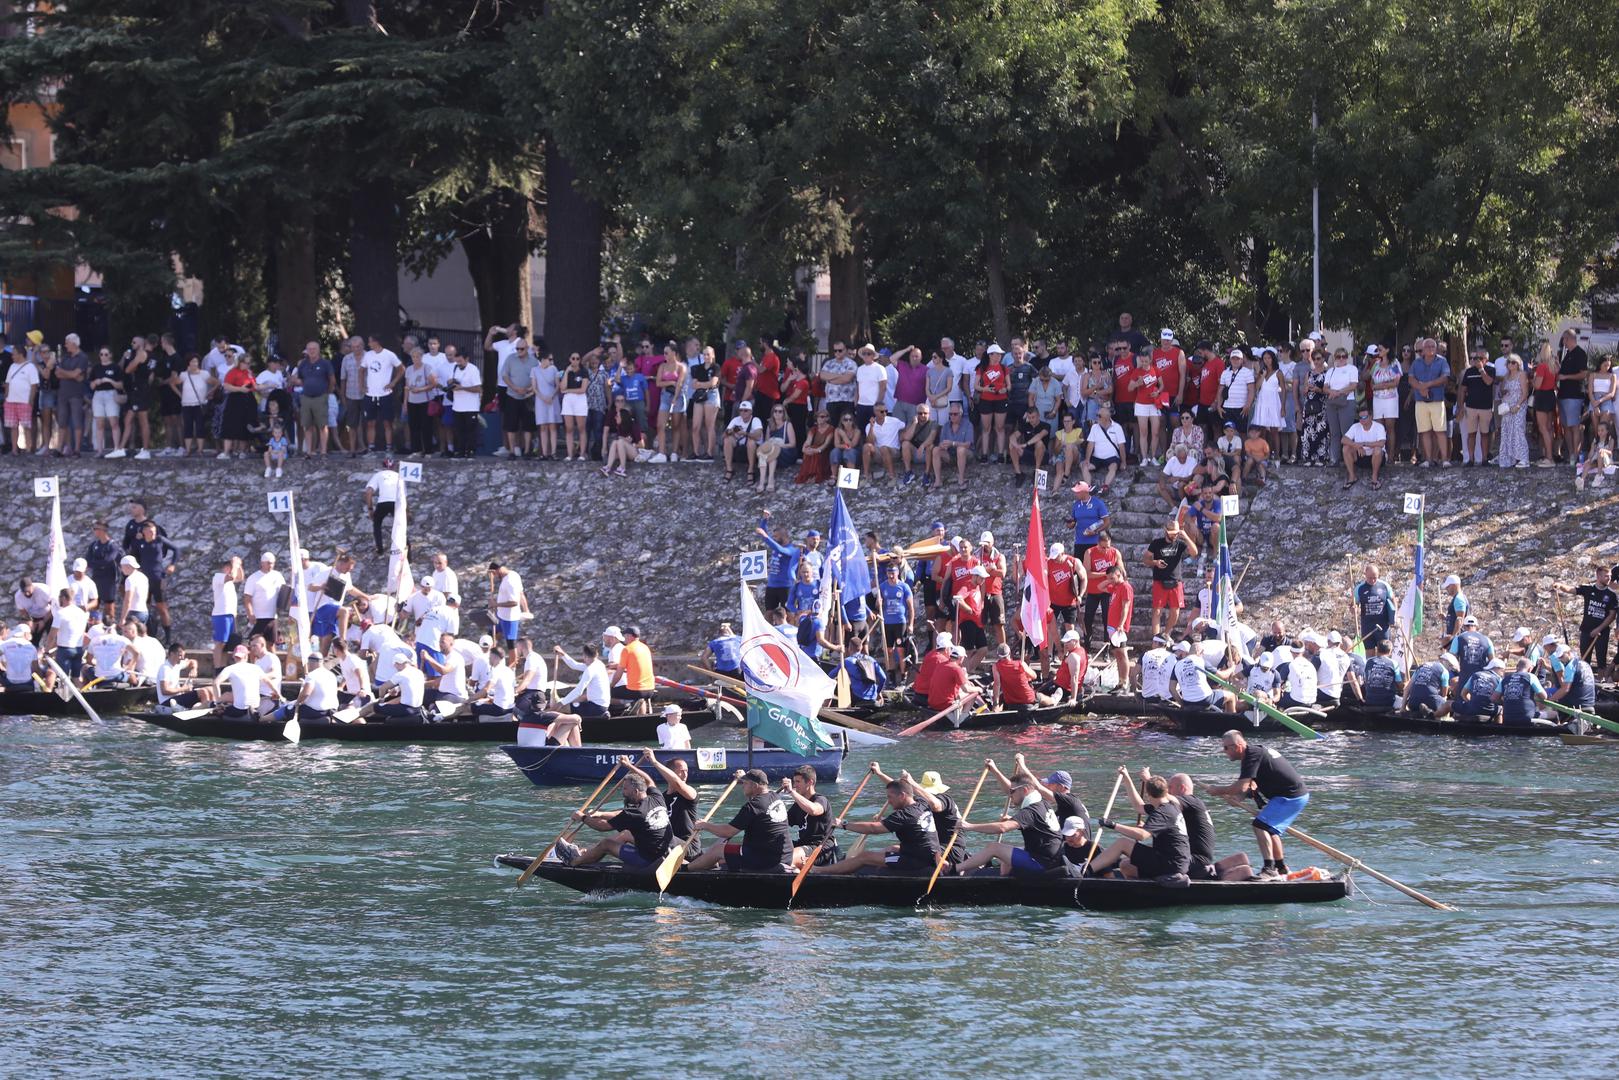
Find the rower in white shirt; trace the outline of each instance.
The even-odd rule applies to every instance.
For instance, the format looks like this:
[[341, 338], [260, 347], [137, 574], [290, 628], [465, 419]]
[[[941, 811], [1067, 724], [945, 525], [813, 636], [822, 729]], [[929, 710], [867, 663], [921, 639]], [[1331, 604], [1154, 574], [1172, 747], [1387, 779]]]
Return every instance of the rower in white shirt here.
[[515, 706], [515, 673], [510, 663], [510, 655], [498, 647], [494, 647], [489, 654], [491, 664], [483, 697], [472, 704], [472, 713], [477, 720], [499, 721], [509, 720]]
[[670, 702], [662, 709], [662, 720], [656, 732], [661, 750], [690, 750], [692, 746], [689, 728], [684, 724], [682, 711], [679, 705]]
[[215, 700], [215, 692], [210, 686], [194, 687], [197, 668], [196, 660], [186, 658], [184, 644], [172, 643], [167, 649], [164, 661], [159, 668], [155, 683], [157, 702], [160, 709], [183, 709], [209, 705]]
[[230, 694], [220, 715], [226, 719], [238, 720], [259, 719], [269, 699], [273, 699], [278, 695], [264, 671], [248, 659], [248, 646], [238, 645], [232, 651], [233, 661], [215, 676], [214, 690], [222, 693], [228, 685]]
[[362, 701], [369, 700], [374, 697], [369, 668], [364, 658], [342, 641], [337, 641], [332, 644], [332, 655], [338, 659], [338, 673], [341, 680], [342, 692], [348, 694], [353, 701]]
[[0, 642], [0, 654], [4, 660], [5, 682], [4, 691], [16, 693], [35, 691], [34, 674], [39, 661], [39, 652], [33, 643], [31, 626], [27, 623], [17, 623], [11, 636]]
[[447, 632], [440, 634], [437, 651], [442, 660], [429, 656], [423, 657], [423, 668], [431, 684], [425, 699], [429, 705], [442, 700], [459, 705], [467, 701], [466, 664], [463, 654], [454, 647], [454, 636]]
[[422, 672], [412, 664], [412, 659], [408, 651], [394, 654], [395, 671], [384, 681], [383, 697], [375, 710], [378, 715], [397, 721], [421, 723], [425, 720], [422, 709], [425, 698], [425, 679]]
[[292, 717], [305, 722], [330, 722], [340, 705], [337, 674], [321, 665], [318, 653], [310, 652], [304, 659], [305, 672], [303, 684]]

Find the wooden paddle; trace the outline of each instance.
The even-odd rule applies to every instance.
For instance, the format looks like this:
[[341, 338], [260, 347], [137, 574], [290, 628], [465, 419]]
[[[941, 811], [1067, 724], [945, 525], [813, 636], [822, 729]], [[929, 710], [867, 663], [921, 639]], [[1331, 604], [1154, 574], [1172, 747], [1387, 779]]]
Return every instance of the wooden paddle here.
[[[1363, 871], [1377, 880], [1435, 910], [1456, 911], [1454, 907], [1439, 902], [1367, 866], [1359, 860], [1313, 838], [1290, 826], [1285, 829], [1285, 834], [1306, 844], [1337, 860], [1353, 870]], [[1226, 801], [1246, 814], [1250, 810], [1245, 804], [1230, 796], [1225, 796]]]
[[[682, 843], [669, 853], [658, 866], [654, 874], [660, 894], [666, 890], [671, 879], [681, 868], [686, 860], [689, 843]], [[726, 800], [743, 775], [742, 770], [736, 770], [732, 780], [707, 813], [701, 820], [706, 823], [711, 820], [714, 814]]]
[[88, 703], [67, 674], [59, 665], [53, 656], [47, 654], [44, 658], [47, 664], [55, 673], [60, 685], [65, 685], [73, 698], [77, 700], [82, 709], [91, 720], [99, 723], [101, 718]]
[[1234, 693], [1241, 699], [1253, 705], [1262, 712], [1298, 735], [1314, 739], [1321, 738], [1320, 734], [1300, 721], [1231, 684], [1212, 672], [1206, 672], [1207, 678], [1222, 687]]
[[[1102, 818], [1111, 818], [1116, 799], [1125, 777], [1123, 773], [1118, 773]], [[1099, 828], [1093, 838], [1092, 844], [1085, 861], [1085, 867], [1088, 869], [1098, 850], [1100, 838]]]
[[981, 697], [981, 693], [973, 693], [966, 698], [938, 712], [918, 723], [895, 733], [900, 737], [913, 735], [929, 727], [945, 716], [959, 709], [963, 709], [973, 702]]
[[1559, 712], [1582, 719], [1593, 725], [1615, 733], [1619, 733], [1619, 724], [1592, 713], [1565, 706], [1560, 703], [1546, 699], [1544, 704]]
[[963, 825], [969, 818], [975, 803], [990, 771], [987, 764], [982, 771], [968, 803], [958, 819], [957, 827], [942, 850], [922, 898], [923, 901], [930, 895], [948, 858], [948, 854], [961, 835]]
[[[572, 822], [543, 852], [530, 863], [517, 880], [518, 885], [524, 884], [537, 870], [541, 864], [562, 841], [569, 838], [575, 833], [582, 822]], [[587, 813], [597, 798], [613, 779], [620, 767], [617, 761], [580, 808], [580, 813]]]
[[[789, 899], [795, 897], [806, 876], [810, 873], [825, 845], [825, 839], [817, 846], [807, 859], [792, 883]], [[837, 820], [841, 820], [849, 812], [873, 774], [869, 770], [854, 791], [841, 814]]]

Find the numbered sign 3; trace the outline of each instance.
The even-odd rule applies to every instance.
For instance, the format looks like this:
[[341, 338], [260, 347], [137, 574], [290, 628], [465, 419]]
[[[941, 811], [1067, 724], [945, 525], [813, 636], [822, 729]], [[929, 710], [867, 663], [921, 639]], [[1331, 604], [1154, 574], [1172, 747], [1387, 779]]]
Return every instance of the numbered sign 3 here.
[[1422, 514], [1424, 508], [1424, 496], [1420, 493], [1405, 493], [1403, 497], [1403, 513], [1410, 515]]
[[292, 510], [293, 495], [292, 491], [280, 491], [267, 493], [267, 506], [270, 513], [288, 513]]
[[768, 572], [767, 552], [762, 550], [742, 553], [739, 560], [742, 581], [752, 581], [766, 579]]
[[418, 462], [401, 461], [398, 465], [398, 473], [401, 479], [406, 482], [417, 483], [422, 482], [423, 469], [422, 464]]
[[840, 467], [837, 482], [839, 488], [851, 490], [858, 489], [860, 473], [858, 469], [844, 467]]
[[54, 476], [50, 477], [38, 477], [33, 480], [35, 497], [53, 497], [59, 495], [58, 478]]

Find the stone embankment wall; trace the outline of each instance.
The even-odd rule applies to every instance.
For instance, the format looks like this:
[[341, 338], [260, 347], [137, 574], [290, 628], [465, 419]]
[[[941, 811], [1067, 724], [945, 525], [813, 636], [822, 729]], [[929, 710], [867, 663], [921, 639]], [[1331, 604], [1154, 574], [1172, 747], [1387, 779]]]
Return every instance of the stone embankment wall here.
[[[535, 615], [529, 632], [541, 648], [594, 641], [604, 625], [638, 623], [657, 652], [695, 654], [722, 619], [736, 621], [736, 555], [762, 546], [752, 531], [765, 507], [794, 530], [827, 529], [831, 490], [787, 485], [771, 495], [724, 483], [712, 462], [636, 467], [628, 478], [602, 478], [594, 468], [555, 464], [431, 461], [410, 493], [410, 535], [418, 575], [440, 549], [463, 578], [463, 612], [482, 612], [488, 601], [486, 566], [499, 558], [522, 574]], [[1544, 631], [1558, 622], [1551, 582], [1588, 580], [1590, 559], [1619, 562], [1619, 499], [1611, 490], [1576, 493], [1569, 470], [1400, 469], [1381, 491], [1341, 491], [1341, 473], [1291, 467], [1250, 501], [1233, 530], [1233, 563], [1239, 570], [1253, 559], [1242, 593], [1255, 626], [1280, 618], [1290, 628], [1348, 626], [1349, 566], [1378, 561], [1398, 595], [1409, 580], [1416, 519], [1400, 512], [1402, 491], [1427, 494], [1428, 609], [1438, 613], [1444, 574], [1459, 573], [1486, 629], [1500, 641], [1518, 624]], [[59, 475], [69, 558], [84, 551], [93, 519], [104, 516], [121, 537], [128, 498], [143, 497], [184, 555], [170, 589], [179, 634], [191, 645], [206, 642], [210, 577], [223, 554], [240, 553], [252, 569], [261, 550], [272, 550], [286, 569], [286, 518], [265, 508], [268, 491], [293, 490], [304, 544], [324, 561], [340, 546], [356, 552], [360, 586], [379, 587], [387, 558], [375, 553], [361, 492], [379, 458], [292, 464], [285, 480], [267, 480], [242, 462], [186, 461], [42, 463], [0, 458], [0, 507], [9, 535], [0, 570], [42, 575], [48, 541], [49, 502], [31, 496], [34, 475]], [[848, 497], [857, 527], [875, 530], [885, 543], [920, 540], [934, 519], [973, 541], [987, 528], [1009, 554], [1025, 539], [1028, 494], [1000, 470], [964, 490], [896, 489], [885, 481]], [[1147, 618], [1146, 579], [1139, 552], [1168, 516], [1148, 477], [1125, 478], [1109, 499], [1138, 590], [1137, 634]], [[1046, 542], [1071, 540], [1065, 493], [1043, 499]], [[1439, 647], [1431, 629], [1424, 644]]]

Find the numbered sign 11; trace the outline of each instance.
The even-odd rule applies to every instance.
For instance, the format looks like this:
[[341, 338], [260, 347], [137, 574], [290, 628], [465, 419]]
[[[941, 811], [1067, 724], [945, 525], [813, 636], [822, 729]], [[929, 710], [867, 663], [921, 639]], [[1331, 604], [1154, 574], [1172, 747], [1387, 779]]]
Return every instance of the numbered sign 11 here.
[[742, 581], [751, 581], [762, 580], [767, 577], [768, 569], [767, 554], [763, 550], [741, 553], [739, 560]]
[[267, 493], [267, 506], [270, 513], [288, 513], [292, 510], [293, 496], [292, 491], [280, 491]]

